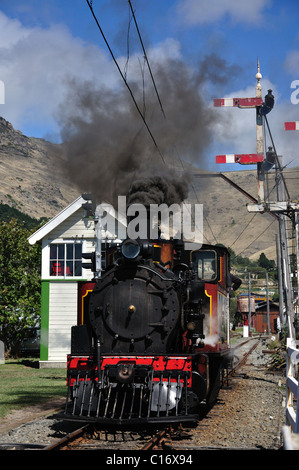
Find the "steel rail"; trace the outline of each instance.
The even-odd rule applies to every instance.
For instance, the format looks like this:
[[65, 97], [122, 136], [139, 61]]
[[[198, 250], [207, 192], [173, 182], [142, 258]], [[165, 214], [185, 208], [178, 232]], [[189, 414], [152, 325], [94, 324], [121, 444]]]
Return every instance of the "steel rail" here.
[[[255, 341], [257, 342], [250, 348], [248, 352], [244, 354], [241, 360], [228, 372], [228, 376], [233, 376], [236, 371], [245, 364], [247, 360], [251, 353], [255, 350], [259, 343], [259, 341]], [[244, 344], [246, 343], [241, 343]]]
[[171, 427], [166, 427], [168, 428], [163, 429], [153, 436], [140, 450], [145, 451], [153, 449], [156, 446], [162, 441], [162, 439], [166, 437], [166, 434], [171, 432]]
[[49, 445], [44, 447], [43, 450], [48, 450], [46, 451], [53, 450], [59, 450], [62, 446], [66, 445], [75, 439], [81, 437], [87, 429], [89, 425], [86, 425], [68, 434], [55, 443]]

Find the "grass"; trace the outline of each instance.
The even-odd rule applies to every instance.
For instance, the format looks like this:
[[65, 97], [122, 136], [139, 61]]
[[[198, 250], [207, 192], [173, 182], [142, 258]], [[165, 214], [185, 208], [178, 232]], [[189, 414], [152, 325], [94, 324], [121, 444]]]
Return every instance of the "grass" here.
[[21, 409], [26, 406], [30, 406], [41, 403], [56, 397], [61, 397], [66, 395], [66, 369], [51, 368], [47, 369], [38, 369], [38, 359], [22, 359], [6, 360], [4, 365], [0, 365], [0, 418], [2, 418], [7, 414], [13, 410]]

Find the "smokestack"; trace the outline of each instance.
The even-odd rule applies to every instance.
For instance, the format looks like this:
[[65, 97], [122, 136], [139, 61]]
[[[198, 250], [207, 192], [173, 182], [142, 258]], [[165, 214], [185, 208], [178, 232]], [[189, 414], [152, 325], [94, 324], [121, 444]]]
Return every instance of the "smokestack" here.
[[139, 203], [148, 206], [151, 204], [160, 204], [164, 203], [169, 206], [175, 203], [179, 204], [185, 200], [188, 196], [188, 186], [189, 178], [186, 173], [181, 177], [176, 177], [170, 174], [169, 176], [155, 176], [135, 181], [130, 188], [128, 196], [128, 204]]

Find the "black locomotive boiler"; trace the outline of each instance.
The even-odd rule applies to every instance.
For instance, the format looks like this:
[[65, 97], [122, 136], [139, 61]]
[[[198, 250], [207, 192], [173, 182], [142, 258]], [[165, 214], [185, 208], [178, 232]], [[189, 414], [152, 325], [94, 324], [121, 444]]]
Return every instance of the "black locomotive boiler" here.
[[67, 380], [68, 392], [63, 419], [97, 423], [181, 422], [198, 420], [199, 404], [212, 402], [216, 399], [221, 383], [222, 372], [228, 366], [230, 358], [229, 339], [229, 293], [230, 287], [229, 254], [225, 247], [205, 245], [196, 250], [185, 250], [182, 242], [178, 240], [163, 241], [137, 240], [126, 239], [119, 248], [113, 248], [107, 253], [108, 265], [104, 273], [93, 282], [91, 292], [84, 296], [85, 310], [81, 323], [72, 328], [71, 352], [68, 356], [67, 364], [68, 376]]

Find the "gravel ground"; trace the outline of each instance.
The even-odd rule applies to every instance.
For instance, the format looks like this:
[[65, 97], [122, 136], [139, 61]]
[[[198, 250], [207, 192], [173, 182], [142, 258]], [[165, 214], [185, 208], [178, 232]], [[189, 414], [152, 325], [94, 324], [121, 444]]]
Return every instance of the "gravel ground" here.
[[[207, 415], [191, 433], [191, 438], [184, 442], [178, 442], [178, 449], [218, 448], [235, 449], [279, 449], [281, 445], [281, 436], [282, 428], [285, 423], [284, 414], [285, 376], [271, 373], [267, 370], [266, 365], [270, 358], [269, 354], [263, 354], [262, 350], [267, 346], [261, 340], [259, 344], [246, 363], [236, 375], [230, 388], [221, 390], [217, 402]], [[61, 404], [60, 401], [45, 405], [46, 409], [39, 407], [21, 411], [11, 415], [0, 423], [0, 443], [28, 443], [42, 445], [50, 444], [79, 426], [72, 423], [63, 423], [52, 418], [47, 418], [45, 414], [49, 414], [51, 407]], [[33, 421], [25, 422], [30, 416]]]
[[262, 350], [266, 349], [265, 343], [261, 342], [253, 352], [244, 366], [237, 373], [233, 381], [231, 389], [221, 389], [217, 403], [195, 430], [191, 440], [188, 444], [188, 448], [204, 447], [209, 448], [222, 448], [255, 450], [262, 449], [279, 449], [282, 444], [282, 428], [285, 423], [285, 376], [281, 374], [274, 374], [268, 371], [266, 365], [270, 358], [269, 354], [263, 354]]

